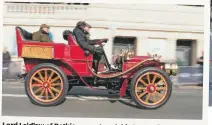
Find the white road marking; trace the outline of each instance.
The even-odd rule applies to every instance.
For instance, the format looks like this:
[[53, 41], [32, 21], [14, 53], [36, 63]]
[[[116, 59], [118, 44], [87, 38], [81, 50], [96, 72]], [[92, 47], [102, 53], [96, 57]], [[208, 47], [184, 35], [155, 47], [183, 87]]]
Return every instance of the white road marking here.
[[21, 87], [23, 90], [24, 86], [8, 86], [8, 88], [20, 89]]
[[[118, 100], [116, 101], [120, 100], [125, 101], [130, 100], [132, 99], [120, 98], [111, 98], [105, 97], [91, 96], [67, 96], [66, 99], [72, 99], [84, 101], [94, 100], [98, 101], [102, 101], [106, 100], [104, 101], [111, 100]], [[3, 97], [8, 97], [23, 98], [28, 98], [28, 96], [23, 94], [2, 94]]]
[[[65, 98], [70, 99], [74, 99], [83, 100], [81, 101], [86, 100], [117, 100], [113, 98], [104, 97], [94, 96], [81, 96], [75, 97], [77, 96], [70, 96], [72, 97], [68, 96]], [[177, 90], [173, 90], [172, 93], [176, 95], [190, 95], [194, 93], [194, 91], [185, 91], [185, 89], [179, 89]], [[14, 90], [15, 89], [17, 90], [24, 89], [24, 86], [7, 86], [7, 88], [12, 90], [12, 89]], [[123, 100], [125, 99], [118, 99], [118, 100]], [[95, 91], [92, 92], [95, 93]], [[193, 89], [196, 90], [198, 89]], [[87, 89], [89, 89], [88, 87]]]
[[3, 97], [27, 97], [27, 95], [21, 94], [2, 94]]
[[[176, 94], [191, 94], [191, 93], [195, 93], [193, 91], [182, 91], [187, 89], [178, 89], [178, 90], [174, 90], [172, 92]], [[24, 86], [7, 86], [8, 89], [24, 89]], [[84, 96], [83, 98], [87, 98], [87, 96]], [[90, 97], [91, 100], [93, 97]], [[89, 88], [86, 88], [88, 90]], [[98, 90], [98, 91], [101, 91], [101, 90]], [[95, 91], [92, 92], [95, 93]], [[195, 88], [194, 90], [196, 90]], [[95, 98], [96, 98], [96, 95]], [[81, 96], [82, 97], [82, 96]]]
[[4, 82], [1, 83], [7, 85], [9, 84], [12, 85], [24, 85], [24, 83], [20, 82], [11, 82], [7, 81], [9, 82], [4, 81]]

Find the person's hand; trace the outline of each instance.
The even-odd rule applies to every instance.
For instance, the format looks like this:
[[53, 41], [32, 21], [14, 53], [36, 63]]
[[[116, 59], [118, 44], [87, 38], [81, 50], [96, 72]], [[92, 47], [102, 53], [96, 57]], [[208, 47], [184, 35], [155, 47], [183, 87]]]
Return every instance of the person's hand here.
[[105, 38], [103, 40], [106, 44], [108, 40], [108, 38]]
[[100, 40], [96, 42], [96, 44], [100, 44], [104, 42], [106, 43], [108, 40], [107, 38], [103, 39], [100, 39]]

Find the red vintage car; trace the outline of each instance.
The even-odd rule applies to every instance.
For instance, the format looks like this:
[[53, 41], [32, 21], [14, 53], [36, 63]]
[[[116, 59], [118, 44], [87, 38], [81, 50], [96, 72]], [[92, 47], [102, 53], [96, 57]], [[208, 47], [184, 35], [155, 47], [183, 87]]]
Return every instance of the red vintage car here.
[[[139, 108], [155, 109], [161, 107], [169, 100], [172, 92], [172, 82], [170, 78], [171, 75], [176, 75], [178, 70], [176, 63], [168, 63], [162, 62], [158, 56], [134, 56], [129, 48], [124, 51], [114, 60], [113, 67], [109, 63], [105, 54], [106, 67], [105, 65], [100, 66], [99, 72], [95, 74], [92, 69], [93, 55], [87, 51], [84, 51], [78, 44], [71, 31], [65, 30], [62, 35], [65, 40], [67, 40], [68, 44], [58, 43], [50, 43], [46, 42], [32, 41], [32, 34], [20, 27], [16, 27], [16, 36], [17, 40], [18, 56], [24, 59], [25, 69], [26, 67], [25, 87], [26, 93], [33, 104], [44, 106], [52, 106], [60, 104], [64, 101], [68, 92], [74, 86], [87, 86], [94, 90], [99, 89], [101, 85], [107, 88], [105, 89], [113, 90], [119, 93], [121, 98], [126, 95], [130, 96]], [[98, 77], [98, 81], [94, 84], [94, 79]], [[102, 43], [99, 44], [103, 47]]]

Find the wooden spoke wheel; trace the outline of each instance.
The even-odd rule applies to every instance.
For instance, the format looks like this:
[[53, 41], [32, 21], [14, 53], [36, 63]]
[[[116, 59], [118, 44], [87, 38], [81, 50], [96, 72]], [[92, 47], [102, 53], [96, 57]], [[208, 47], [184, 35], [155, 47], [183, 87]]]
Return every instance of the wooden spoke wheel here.
[[26, 78], [25, 84], [26, 92], [32, 103], [43, 106], [51, 106], [59, 104], [64, 100], [69, 88], [68, 83], [67, 77], [61, 69], [57, 66], [52, 64], [46, 63], [44, 64], [40, 64], [34, 67], [28, 74]]
[[169, 99], [171, 95], [172, 89], [172, 83], [168, 75], [163, 71], [157, 68], [152, 67], [148, 67], [139, 71], [132, 80], [130, 90], [132, 98], [135, 102], [140, 108], [155, 109], [160, 107], [164, 105]]

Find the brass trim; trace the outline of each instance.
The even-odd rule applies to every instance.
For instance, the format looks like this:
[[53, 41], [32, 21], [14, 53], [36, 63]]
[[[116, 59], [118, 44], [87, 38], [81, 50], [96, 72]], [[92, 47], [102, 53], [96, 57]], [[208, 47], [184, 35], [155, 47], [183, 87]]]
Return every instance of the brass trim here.
[[27, 45], [23, 45], [22, 50], [22, 57], [29, 58], [33, 58], [48, 59], [52, 59], [54, 55], [53, 51], [54, 49], [53, 47], [45, 46], [39, 46]]
[[173, 64], [167, 63], [165, 65], [165, 70], [168, 75], [176, 76], [178, 73], [178, 68], [177, 64]]

